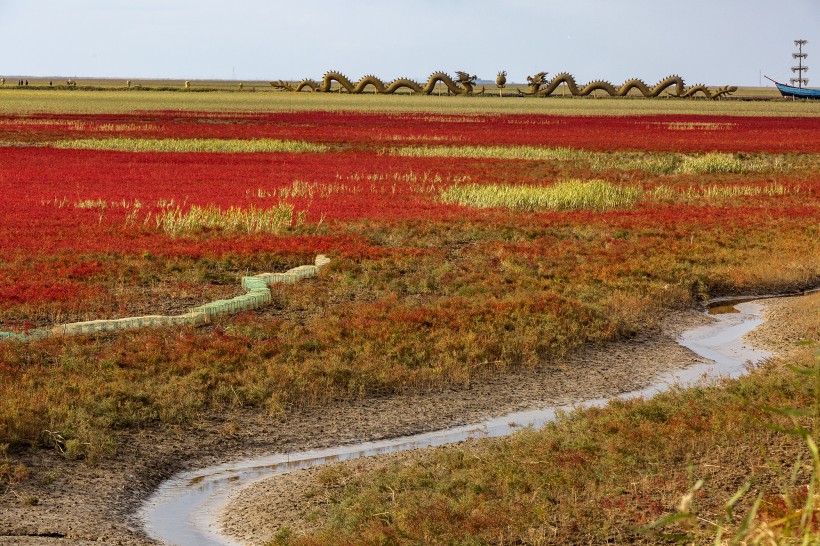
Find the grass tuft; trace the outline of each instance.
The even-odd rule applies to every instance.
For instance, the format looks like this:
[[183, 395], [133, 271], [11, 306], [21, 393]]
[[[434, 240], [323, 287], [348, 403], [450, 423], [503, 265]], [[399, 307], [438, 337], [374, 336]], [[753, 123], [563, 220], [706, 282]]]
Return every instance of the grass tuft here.
[[502, 159], [552, 161], [581, 160], [593, 155], [589, 152], [564, 148], [548, 148], [532, 146], [409, 146], [392, 149], [391, 154], [406, 157], [460, 157], [476, 159]]
[[651, 192], [652, 198], [664, 202], [686, 202], [690, 200], [706, 200], [729, 199], [741, 197], [756, 197], [760, 196], [775, 197], [801, 193], [801, 186], [789, 186], [777, 183], [762, 185], [717, 185], [697, 186], [680, 189], [664, 185], [659, 186]]
[[260, 233], [277, 234], [282, 233], [294, 225], [301, 225], [305, 218], [305, 211], [299, 212], [294, 216], [295, 207], [287, 203], [281, 203], [277, 206], [266, 209], [251, 207], [244, 209], [231, 207], [226, 211], [212, 205], [205, 207], [193, 206], [184, 212], [178, 207], [166, 210], [153, 216], [156, 226], [173, 237], [212, 231], [217, 231], [223, 234], [255, 234]]
[[747, 165], [741, 160], [730, 154], [714, 153], [710, 153], [703, 155], [685, 159], [677, 168], [677, 172], [684, 174], [717, 174], [740, 173], [748, 172], [756, 170], [753, 165]]
[[620, 187], [601, 180], [565, 180], [548, 187], [501, 185], [455, 185], [445, 190], [440, 194], [443, 202], [478, 208], [505, 207], [517, 210], [531, 211], [540, 210], [587, 210], [602, 211], [632, 207], [642, 197], [642, 190], [634, 187]]
[[408, 146], [392, 148], [390, 154], [406, 157], [458, 157], [474, 159], [491, 159], [545, 161], [574, 161], [586, 165], [595, 170], [640, 170], [659, 175], [690, 174], [724, 174], [757, 172], [782, 169], [783, 165], [755, 157], [740, 158], [732, 154], [722, 153], [711, 153], [693, 156], [677, 153], [614, 152], [597, 152], [560, 147], [552, 148], [533, 146]]

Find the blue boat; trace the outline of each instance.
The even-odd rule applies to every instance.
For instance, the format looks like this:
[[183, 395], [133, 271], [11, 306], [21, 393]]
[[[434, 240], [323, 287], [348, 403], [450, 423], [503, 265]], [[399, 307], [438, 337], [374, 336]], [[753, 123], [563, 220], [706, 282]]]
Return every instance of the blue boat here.
[[766, 76], [766, 78], [774, 83], [784, 98], [789, 97], [793, 98], [812, 99], [820, 99], [820, 89], [795, 87], [780, 83]]

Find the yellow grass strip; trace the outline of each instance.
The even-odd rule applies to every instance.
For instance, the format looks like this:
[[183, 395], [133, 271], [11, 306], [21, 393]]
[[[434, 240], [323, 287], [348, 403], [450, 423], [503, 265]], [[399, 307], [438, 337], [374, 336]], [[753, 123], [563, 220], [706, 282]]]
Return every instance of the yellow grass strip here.
[[163, 211], [153, 217], [157, 227], [172, 236], [188, 235], [208, 231], [217, 231], [224, 234], [245, 234], [266, 233], [275, 234], [282, 233], [295, 224], [300, 225], [304, 222], [305, 212], [299, 212], [294, 216], [295, 207], [287, 203], [281, 203], [277, 206], [266, 209], [260, 209], [253, 207], [242, 209], [232, 207], [226, 211], [214, 206], [203, 207], [193, 206], [184, 213], [179, 207]]
[[684, 202], [695, 199], [728, 199], [740, 197], [753, 197], [757, 196], [776, 197], [797, 194], [801, 193], [802, 189], [799, 185], [795, 186], [789, 186], [777, 183], [762, 185], [712, 185], [679, 189], [664, 185], [659, 186], [650, 193], [655, 200], [666, 202]]
[[551, 187], [502, 185], [455, 185], [443, 191], [440, 196], [443, 202], [478, 208], [502, 207], [526, 211], [545, 210], [587, 210], [602, 211], [632, 207], [642, 196], [641, 188], [616, 186], [601, 180], [592, 180], [586, 181], [573, 179], [558, 182]]
[[734, 173], [753, 172], [758, 170], [755, 165], [748, 165], [741, 160], [730, 154], [722, 153], [709, 153], [704, 155], [688, 158], [683, 161], [676, 171], [687, 174], [726, 173]]
[[[450, 114], [527, 114], [632, 116], [639, 115], [678, 114], [761, 116], [820, 116], [820, 101], [745, 101], [733, 100], [705, 101], [701, 100], [564, 98], [560, 97], [523, 99], [518, 97], [478, 96], [355, 95], [332, 93], [293, 93], [257, 90], [257, 92], [216, 91], [207, 93], [163, 90], [59, 90], [20, 89], [7, 86], [0, 88], [0, 112], [15, 114], [48, 112], [57, 113], [124, 113], [148, 110], [179, 110], [220, 112], [343, 111], [376, 112], [416, 112]], [[770, 97], [777, 97], [774, 89], [769, 89]], [[158, 86], [165, 87], [169, 82], [156, 82]], [[736, 95], [747, 94], [742, 88]], [[121, 79], [115, 85], [124, 86]], [[140, 82], [148, 87], [152, 82]]]
[[207, 152], [230, 153], [252, 153], [285, 152], [290, 153], [323, 152], [328, 150], [327, 146], [308, 142], [272, 139], [151, 139], [129, 138], [111, 138], [107, 139], [82, 139], [58, 141], [50, 145], [58, 148], [75, 149], [109, 150], [135, 152]]
[[775, 160], [757, 157], [739, 158], [732, 154], [724, 153], [711, 153], [695, 155], [676, 153], [608, 152], [595, 152], [558, 147], [552, 148], [523, 146], [409, 146], [391, 148], [389, 154], [407, 157], [456, 157], [476, 159], [497, 159], [543, 161], [576, 161], [581, 162], [596, 170], [641, 170], [656, 174], [714, 174], [762, 172], [768, 170], [782, 170], [787, 167], [776, 156]]
[[531, 146], [409, 146], [393, 148], [390, 152], [391, 154], [405, 157], [457, 157], [481, 159], [504, 159], [550, 161], [577, 160], [587, 160], [595, 154], [591, 152], [566, 148], [550, 148]]

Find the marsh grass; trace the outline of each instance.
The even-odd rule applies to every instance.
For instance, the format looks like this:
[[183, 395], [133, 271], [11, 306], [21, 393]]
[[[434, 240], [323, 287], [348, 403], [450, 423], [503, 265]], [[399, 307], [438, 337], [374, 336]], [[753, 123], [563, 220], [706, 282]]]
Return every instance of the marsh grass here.
[[567, 148], [550, 148], [531, 146], [407, 146], [390, 149], [391, 154], [404, 157], [458, 157], [478, 159], [503, 159], [553, 161], [586, 160], [595, 153]]
[[394, 155], [406, 157], [459, 157], [475, 159], [495, 159], [541, 161], [573, 161], [587, 166], [595, 170], [640, 170], [659, 175], [748, 173], [783, 170], [787, 165], [779, 158], [763, 158], [724, 153], [711, 153], [696, 155], [673, 153], [599, 152], [558, 147], [554, 148], [531, 146], [409, 146], [392, 148], [389, 152]]
[[378, 194], [394, 194], [403, 191], [419, 194], [437, 194], [441, 187], [470, 181], [470, 176], [466, 175], [442, 174], [437, 172], [425, 171], [416, 172], [411, 170], [406, 172], [382, 173], [362, 173], [356, 172], [343, 176], [338, 173], [332, 182], [323, 182], [295, 180], [288, 186], [273, 189], [257, 188], [256, 191], [246, 190], [246, 196], [262, 199], [276, 197], [280, 199], [301, 198], [305, 199], [326, 198], [335, 195]]
[[132, 152], [206, 152], [229, 153], [319, 153], [327, 151], [328, 147], [324, 145], [298, 141], [270, 139], [159, 139], [123, 138], [106, 138], [104, 139], [82, 139], [58, 141], [50, 145], [57, 148], [123, 151]]
[[753, 165], [747, 164], [730, 154], [716, 153], [709, 153], [701, 156], [690, 157], [683, 160], [677, 168], [676, 172], [684, 174], [713, 174], [742, 173], [759, 170]]
[[645, 154], [623, 153], [590, 153], [585, 162], [591, 169], [601, 171], [611, 170], [628, 171], [643, 171], [658, 175], [671, 175], [676, 173], [681, 160], [679, 154]]
[[[83, 199], [75, 202], [73, 206], [79, 209], [104, 209], [108, 207], [108, 201], [101, 199]], [[61, 209], [59, 202], [55, 202], [55, 206]]]
[[154, 131], [160, 130], [161, 126], [151, 123], [90, 123], [74, 120], [47, 119], [39, 118], [32, 119], [20, 118], [6, 120], [0, 120], [0, 127], [5, 126], [57, 126], [64, 127], [71, 130], [85, 133], [102, 132]]
[[[328, 500], [309, 509], [311, 531], [306, 536], [278, 535], [271, 544], [318, 545], [331, 539], [337, 544], [424, 543], [434, 538], [439, 543], [479, 544], [488, 542], [505, 544], [628, 543], [747, 544], [776, 545], [817, 543], [820, 481], [820, 457], [816, 444], [818, 411], [816, 349], [804, 348], [785, 362], [769, 362], [749, 376], [717, 384], [670, 391], [647, 400], [613, 401], [609, 406], [560, 415], [557, 421], [541, 430], [528, 429], [508, 437], [428, 450], [411, 459], [396, 455], [353, 472], [344, 462], [323, 472], [309, 486], [312, 495]], [[809, 312], [798, 324], [816, 333], [817, 314]]]
[[388, 112], [416, 112], [450, 114], [524, 113], [582, 115], [697, 114], [756, 116], [820, 116], [820, 104], [802, 101], [756, 101], [648, 100], [554, 97], [543, 99], [527, 99], [491, 96], [476, 97], [399, 95], [356, 95], [329, 93], [242, 92], [218, 91], [203, 93], [155, 90], [56, 90], [17, 89], [8, 87], [1, 90], [0, 111], [16, 114], [48, 111], [58, 113], [123, 113], [144, 110], [184, 110], [229, 112], [326, 110]]
[[651, 197], [658, 201], [664, 202], [708, 201], [744, 197], [756, 197], [760, 196], [775, 197], [802, 193], [800, 185], [791, 186], [778, 183], [771, 183], [763, 185], [750, 185], [746, 184], [691, 186], [684, 188], [679, 188], [663, 185], [659, 186], [650, 192]]
[[641, 188], [616, 186], [601, 180], [565, 180], [548, 187], [503, 185], [496, 184], [490, 185], [455, 185], [441, 192], [441, 200], [446, 203], [452, 203], [477, 208], [503, 207], [522, 211], [551, 210], [588, 210], [601, 211], [630, 208], [642, 197]]
[[[714, 522], [714, 544], [752, 544], [756, 545], [817, 544], [820, 536], [820, 450], [817, 443], [820, 438], [820, 350], [815, 350], [814, 364], [790, 365], [786, 368], [808, 388], [811, 403], [800, 407], [762, 407], [775, 419], [764, 426], [779, 433], [802, 439], [806, 450], [796, 456], [791, 466], [773, 467], [782, 478], [779, 494], [761, 490], [755, 495], [750, 495], [754, 477], [743, 484], [724, 504], [724, 514]], [[640, 532], [688, 542], [697, 540], [696, 534], [688, 531], [702, 518], [694, 499], [705, 482], [700, 478], [679, 501], [676, 512], [665, 516], [641, 528]], [[736, 515], [735, 510], [741, 500], [752, 496], [751, 505], [744, 514]], [[817, 342], [809, 341], [800, 345], [813, 345]], [[807, 454], [807, 462], [802, 458]]]
[[[252, 206], [244, 209], [232, 207], [226, 210], [210, 205], [206, 207], [192, 206], [186, 211], [178, 207], [163, 210], [153, 216], [153, 223], [160, 229], [173, 237], [214, 231], [223, 234], [254, 234], [259, 233], [280, 234], [292, 227], [303, 224], [306, 215], [303, 210], [294, 215], [295, 207], [287, 203], [280, 203], [279, 205], [265, 209]], [[151, 221], [150, 216], [145, 222]]]
[[683, 131], [727, 131], [733, 128], [736, 124], [732, 123], [710, 122], [685, 122], [678, 121], [674, 122], [656, 122], [659, 124], [665, 126], [668, 130]]

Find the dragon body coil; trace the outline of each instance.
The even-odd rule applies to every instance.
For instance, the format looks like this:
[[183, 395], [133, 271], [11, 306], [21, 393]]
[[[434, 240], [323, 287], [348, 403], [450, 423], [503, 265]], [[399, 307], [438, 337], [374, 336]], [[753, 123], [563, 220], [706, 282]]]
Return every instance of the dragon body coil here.
[[683, 79], [677, 75], [670, 75], [651, 87], [639, 79], [629, 79], [618, 88], [609, 82], [600, 80], [591, 82], [583, 86], [579, 86], [573, 76], [568, 73], [560, 73], [551, 80], [547, 80], [545, 71], [532, 76], [528, 77], [529, 89], [525, 91], [517, 90], [521, 95], [542, 96], [548, 96], [558, 89], [562, 84], [566, 85], [566, 89], [574, 96], [587, 96], [598, 90], [604, 91], [611, 96], [626, 97], [633, 89], [639, 91], [645, 98], [654, 98], [660, 96], [665, 90], [674, 89], [670, 95], [683, 98], [692, 97], [701, 92], [705, 97], [712, 99], [736, 91], [738, 87], [728, 86], [712, 91], [707, 86], [700, 84], [686, 88]]
[[[734, 92], [738, 89], [734, 86], [721, 87], [713, 90], [704, 85], [700, 84], [687, 88], [680, 76], [672, 75], [665, 78], [653, 86], [648, 85], [640, 79], [630, 79], [617, 87], [609, 82], [600, 80], [580, 86], [570, 73], [560, 73], [550, 80], [546, 78], [546, 71], [527, 77], [529, 88], [525, 91], [518, 89], [519, 95], [543, 97], [549, 96], [562, 86], [573, 96], [588, 96], [597, 91], [602, 91], [613, 97], [625, 97], [636, 89], [644, 98], [655, 98], [667, 90], [670, 97], [689, 98], [700, 94], [712, 100]], [[325, 74], [321, 82], [309, 79], [303, 80], [294, 85], [283, 81], [271, 82], [272, 87], [293, 92], [299, 92], [307, 89], [314, 92], [329, 92], [342, 89], [351, 94], [362, 94], [370, 86], [377, 94], [392, 94], [404, 88], [415, 94], [432, 94], [439, 83], [443, 84], [452, 95], [473, 95], [477, 77], [461, 71], [456, 72], [458, 79], [454, 79], [444, 72], [434, 72], [423, 85], [409, 78], [400, 78], [387, 83], [372, 75], [368, 75], [354, 83], [340, 72], [330, 71]], [[334, 82], [338, 85], [334, 90]]]
[[435, 90], [438, 83], [443, 83], [450, 93], [460, 95], [473, 94], [476, 77], [463, 72], [457, 72], [458, 79], [454, 80], [446, 72], [435, 72], [428, 79], [427, 83], [423, 85], [409, 78], [400, 78], [388, 83], [372, 75], [367, 75], [354, 84], [351, 80], [339, 72], [331, 71], [325, 74], [321, 83], [314, 80], [306, 79], [299, 82], [294, 86], [282, 81], [271, 82], [272, 86], [289, 91], [299, 92], [305, 89], [316, 92], [332, 92], [334, 82], [338, 83], [338, 87], [352, 94], [362, 94], [369, 85], [374, 87], [377, 94], [392, 94], [402, 89], [408, 89], [415, 94], [432, 94]]

